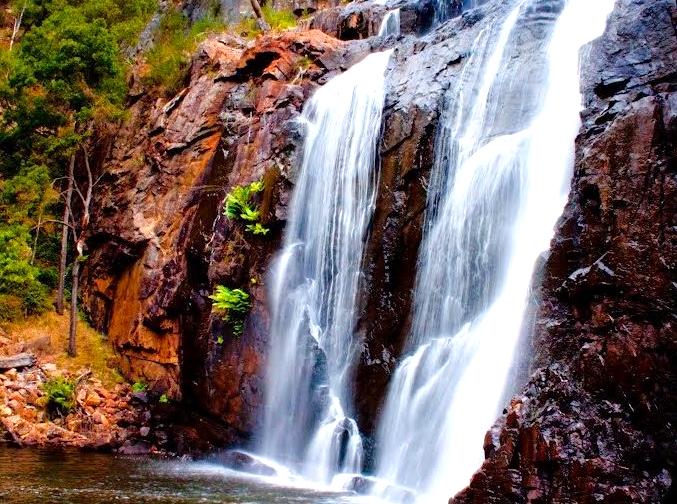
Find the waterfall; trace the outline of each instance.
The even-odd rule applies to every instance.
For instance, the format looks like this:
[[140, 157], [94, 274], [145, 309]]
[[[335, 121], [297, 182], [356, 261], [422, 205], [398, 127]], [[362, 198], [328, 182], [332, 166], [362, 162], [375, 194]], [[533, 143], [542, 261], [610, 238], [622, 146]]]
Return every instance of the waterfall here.
[[391, 51], [372, 54], [320, 88], [304, 107], [301, 119], [306, 128], [303, 159], [291, 202], [283, 249], [276, 260], [269, 282], [271, 321], [265, 396], [265, 409], [261, 453], [289, 465], [311, 480], [328, 483], [336, 473], [359, 472], [362, 466], [362, 441], [355, 421], [350, 417], [352, 404], [349, 386], [357, 349], [353, 331], [356, 320], [356, 303], [363, 249], [370, 220], [374, 211], [377, 174], [375, 161], [385, 92], [385, 74]]
[[400, 9], [396, 8], [388, 11], [384, 17], [382, 21], [379, 29], [378, 36], [400, 35]]
[[[565, 203], [573, 164], [574, 140], [580, 125], [579, 52], [583, 45], [601, 34], [614, 0], [523, 0], [511, 3], [501, 20], [485, 20], [458, 83], [449, 96], [429, 185], [428, 205], [414, 298], [414, 313], [407, 356], [400, 364], [392, 380], [379, 429], [376, 473], [382, 483], [373, 492], [392, 501], [399, 498], [389, 491], [395, 485], [413, 489], [423, 501], [443, 502], [466, 485], [483, 460], [483, 436], [502, 409], [519, 338], [535, 263], [542, 252], [548, 248], [555, 224]], [[529, 48], [522, 47], [531, 36], [534, 40]]]

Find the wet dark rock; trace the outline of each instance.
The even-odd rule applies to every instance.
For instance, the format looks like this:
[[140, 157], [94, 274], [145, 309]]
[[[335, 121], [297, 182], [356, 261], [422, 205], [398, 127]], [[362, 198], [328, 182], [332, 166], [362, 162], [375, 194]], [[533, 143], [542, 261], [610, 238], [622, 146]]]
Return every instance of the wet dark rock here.
[[332, 36], [342, 40], [348, 40], [365, 39], [377, 35], [382, 21], [388, 9], [384, 5], [376, 4], [372, 2], [357, 2], [321, 11], [314, 16], [310, 24], [310, 29], [318, 29]]
[[131, 441], [127, 441], [118, 449], [118, 453], [122, 455], [135, 456], [147, 455], [151, 452], [150, 447], [147, 443], [141, 442], [135, 443]]
[[[383, 20], [387, 12], [396, 8], [400, 10], [400, 34], [405, 35], [421, 35], [431, 30], [435, 24], [437, 3], [433, 0], [392, 0], [383, 5], [369, 1], [355, 2], [318, 12], [313, 18], [310, 24], [311, 28], [320, 30], [334, 37], [344, 40], [364, 39], [378, 35]], [[462, 7], [458, 0], [452, 0], [442, 15], [445, 20], [462, 14]]]
[[149, 398], [147, 393], [143, 392], [134, 392], [131, 397], [132, 401], [137, 401], [135, 402], [146, 404], [149, 402]]
[[248, 453], [237, 450], [231, 450], [226, 452], [215, 454], [209, 457], [207, 461], [218, 463], [235, 470], [265, 476], [273, 476], [277, 474], [276, 469], [258, 458]]

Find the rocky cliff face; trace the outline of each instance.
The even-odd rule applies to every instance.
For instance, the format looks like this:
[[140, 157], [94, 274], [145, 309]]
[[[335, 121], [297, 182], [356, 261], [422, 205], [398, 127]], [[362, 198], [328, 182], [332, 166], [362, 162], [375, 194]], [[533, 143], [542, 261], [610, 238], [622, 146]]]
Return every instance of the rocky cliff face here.
[[[84, 282], [85, 303], [94, 324], [108, 335], [120, 355], [122, 370], [131, 379], [144, 379], [220, 425], [220, 442], [241, 442], [253, 432], [259, 419], [267, 339], [266, 278], [269, 260], [280, 244], [303, 136], [295, 119], [315, 87], [387, 42], [372, 38], [386, 9], [364, 1], [349, 8], [321, 11], [310, 26], [322, 29], [263, 37], [250, 45], [223, 35], [203, 43], [193, 61], [189, 86], [171, 100], [160, 99], [136, 82], [130, 100], [130, 117], [116, 137], [101, 145], [102, 191], [97, 197]], [[585, 109], [570, 200], [550, 250], [543, 262], [534, 319], [534, 375], [485, 439], [486, 461], [469, 486], [453, 502], [660, 502], [666, 496], [674, 466], [675, 343], [675, 127], [676, 10], [673, 0], [619, 0], [605, 37], [591, 46], [584, 78]], [[503, 7], [501, 2], [489, 2], [484, 8], [448, 22], [424, 36], [431, 18], [425, 2], [401, 2], [403, 33], [418, 35], [400, 38], [390, 66], [379, 163], [380, 175], [377, 203], [366, 251], [357, 331], [362, 344], [355, 380], [355, 398], [360, 429], [370, 435], [406, 336], [428, 179], [444, 91], [455, 83], [476, 35], [476, 19]], [[234, 186], [260, 179], [266, 182], [259, 202], [269, 235], [257, 238], [222, 215], [223, 197]], [[218, 284], [247, 289], [255, 300], [242, 337], [235, 337], [219, 317], [212, 315], [209, 295]]]
[[[191, 67], [190, 84], [171, 101], [156, 98], [139, 84], [134, 85], [129, 119], [118, 134], [100, 154], [103, 179], [89, 240], [90, 259], [84, 274], [84, 301], [94, 325], [106, 333], [120, 355], [122, 373], [131, 379], [141, 379], [224, 423], [230, 430], [225, 440], [232, 442], [249, 434], [256, 420], [266, 339], [265, 278], [267, 262], [277, 248], [286, 216], [286, 205], [294, 177], [295, 158], [301, 136], [294, 119], [315, 86], [346, 68], [370, 51], [368, 42], [345, 43], [315, 31], [260, 38], [250, 48], [230, 37], [213, 37], [201, 45]], [[222, 206], [226, 193], [234, 186], [261, 179], [266, 183], [261, 202], [262, 218], [272, 233], [260, 239], [223, 217]], [[252, 294], [254, 307], [242, 337], [234, 336], [218, 316], [212, 316], [209, 296], [217, 284], [244, 288]]]
[[676, 496], [670, 484], [675, 478], [675, 417], [677, 366], [677, 342], [675, 327], [675, 222], [677, 206], [676, 146], [677, 110], [677, 50], [675, 1], [668, 0], [619, 0], [604, 37], [592, 44], [584, 72], [585, 122], [577, 140], [575, 173], [569, 201], [544, 264], [533, 341], [535, 355], [534, 372], [522, 393], [514, 398], [502, 418], [487, 435], [485, 445], [486, 460], [468, 488], [449, 501], [455, 503], [573, 502], [640, 503], [673, 502]]

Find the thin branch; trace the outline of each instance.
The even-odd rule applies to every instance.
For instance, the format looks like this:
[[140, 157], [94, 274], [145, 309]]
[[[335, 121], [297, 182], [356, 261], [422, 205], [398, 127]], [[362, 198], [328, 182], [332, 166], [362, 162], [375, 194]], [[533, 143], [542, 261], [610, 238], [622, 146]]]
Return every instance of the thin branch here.
[[33, 245], [32, 250], [30, 264], [33, 265], [35, 261], [37, 251], [37, 247], [39, 238], [40, 230], [43, 223], [43, 215], [44, 209], [41, 204], [37, 225], [35, 227], [36, 231]]
[[74, 226], [72, 224], [56, 219], [46, 219], [41, 222], [44, 224], [49, 223], [53, 223], [61, 225], [66, 226], [74, 230]]
[[11, 38], [9, 47], [9, 51], [11, 52], [13, 47], [14, 42], [20, 28], [25, 10], [26, 8], [26, 2], [24, 2], [22, 9], [19, 16], [15, 21]]
[[87, 204], [86, 203], [86, 201], [85, 197], [78, 186], [73, 176], [73, 188], [79, 197], [83, 205]]

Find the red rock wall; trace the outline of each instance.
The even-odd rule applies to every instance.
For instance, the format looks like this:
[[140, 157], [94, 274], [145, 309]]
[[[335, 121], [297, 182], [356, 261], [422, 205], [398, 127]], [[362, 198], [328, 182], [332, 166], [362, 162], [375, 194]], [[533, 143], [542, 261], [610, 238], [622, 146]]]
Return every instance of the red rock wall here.
[[[157, 98], [138, 83], [133, 86], [131, 116], [114, 139], [100, 166], [105, 173], [89, 239], [90, 257], [84, 276], [84, 302], [96, 327], [106, 333], [120, 355], [120, 368], [128, 378], [145, 380], [196, 410], [230, 425], [230, 442], [246, 437], [254, 427], [261, 398], [260, 384], [266, 345], [265, 271], [270, 257], [278, 247], [286, 214], [286, 205], [293, 182], [296, 151], [301, 138], [294, 120], [318, 81], [346, 68], [369, 52], [367, 44], [346, 44], [315, 30], [260, 38], [250, 48], [227, 36], [214, 37], [202, 44], [193, 62], [189, 86], [169, 101]], [[222, 204], [229, 188], [261, 178], [267, 182], [261, 205], [264, 222], [272, 231], [267, 237], [254, 237], [222, 215]], [[234, 336], [218, 316], [212, 316], [209, 296], [217, 283], [249, 290], [255, 301], [243, 336]]]

